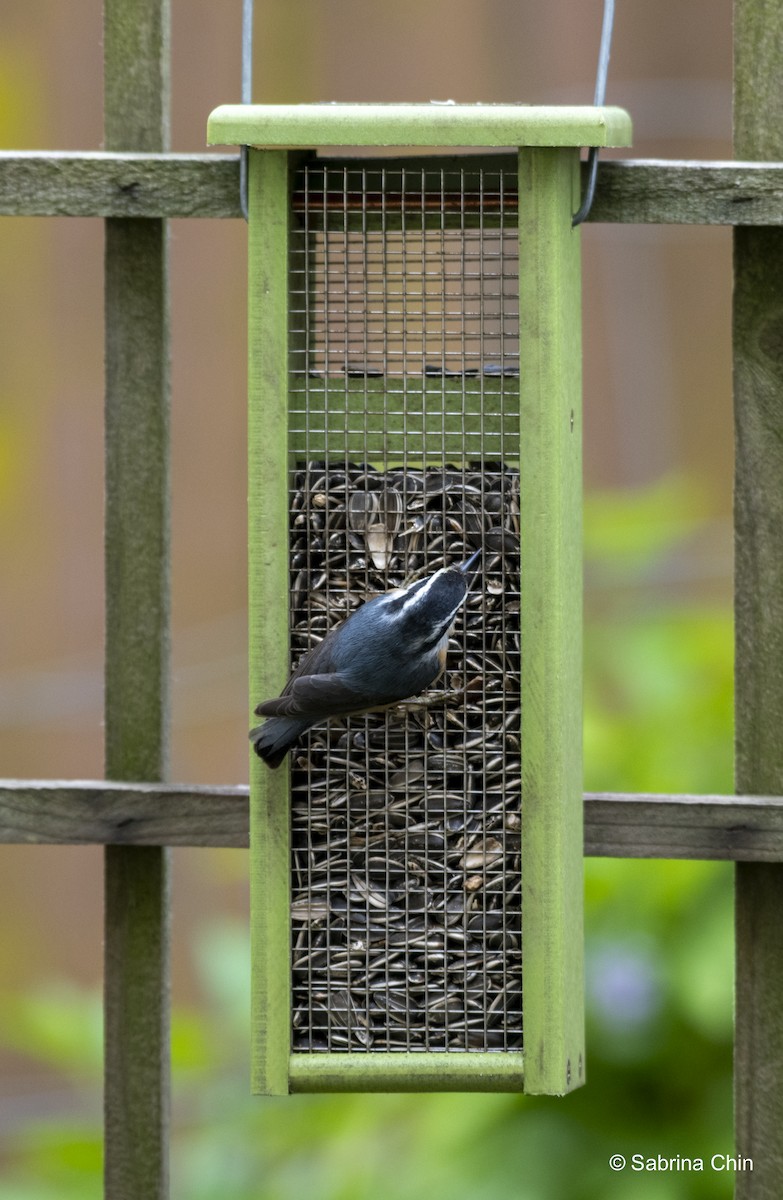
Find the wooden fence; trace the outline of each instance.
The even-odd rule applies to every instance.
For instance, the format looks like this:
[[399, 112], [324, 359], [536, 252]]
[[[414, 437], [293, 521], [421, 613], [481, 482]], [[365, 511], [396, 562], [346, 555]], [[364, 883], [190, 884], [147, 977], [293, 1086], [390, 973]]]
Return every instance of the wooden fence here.
[[[97, 216], [106, 221], [106, 781], [98, 783], [6, 781], [0, 783], [0, 842], [106, 845], [105, 1075], [106, 1195], [110, 1200], [160, 1200], [168, 1194], [169, 1030], [169, 848], [173, 846], [243, 846], [248, 838], [247, 790], [166, 784], [169, 606], [167, 218], [239, 216], [239, 168], [236, 156], [168, 154], [169, 0], [104, 0], [105, 144], [104, 153], [0, 153], [0, 215]], [[752, 1158], [755, 1169], [737, 1174], [738, 1200], [777, 1200], [783, 1193], [783, 633], [783, 35], [783, 0], [734, 0], [735, 163], [624, 161], [602, 163], [591, 221], [733, 225], [734, 251], [736, 754], [736, 796], [596, 795], [585, 796], [585, 853], [593, 855], [736, 860], [735, 1153]]]

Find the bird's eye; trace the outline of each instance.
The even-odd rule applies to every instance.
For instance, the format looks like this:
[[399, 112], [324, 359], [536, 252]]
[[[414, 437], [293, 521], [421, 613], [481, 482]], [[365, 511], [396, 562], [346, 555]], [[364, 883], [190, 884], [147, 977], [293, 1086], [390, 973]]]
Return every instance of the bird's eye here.
[[415, 594], [425, 587], [428, 582], [427, 578], [415, 582], [405, 593], [404, 599], [408, 600]]
[[409, 601], [412, 596], [427, 586], [430, 581], [427, 577], [418, 581], [407, 589], [389, 595], [384, 601], [384, 608], [387, 613], [399, 613], [403, 608], [407, 606]]

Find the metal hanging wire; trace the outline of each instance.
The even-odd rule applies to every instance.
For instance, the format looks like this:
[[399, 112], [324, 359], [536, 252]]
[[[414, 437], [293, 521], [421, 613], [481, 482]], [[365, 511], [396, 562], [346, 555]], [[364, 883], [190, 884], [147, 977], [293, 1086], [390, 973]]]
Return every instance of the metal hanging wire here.
[[[593, 105], [599, 107], [604, 105], [614, 17], [614, 0], [604, 0], [604, 9]], [[572, 218], [572, 227], [576, 227], [586, 219], [592, 206], [596, 185], [599, 151], [598, 147], [590, 147], [588, 154], [588, 176], [587, 187], [580, 208]]]
[[[252, 103], [252, 56], [254, 0], [243, 0], [242, 13], [242, 53], [241, 76], [241, 103], [246, 104]], [[242, 215], [247, 222], [248, 216], [248, 146], [242, 146], [240, 150], [240, 206]]]
[[[599, 107], [604, 105], [614, 19], [614, 0], [604, 0], [603, 18], [594, 96], [594, 106]], [[241, 103], [248, 104], [252, 103], [252, 53], [254, 0], [242, 0], [242, 44]], [[588, 174], [587, 188], [579, 210], [572, 216], [572, 226], [576, 227], [585, 221], [591, 209], [596, 187], [599, 147], [590, 147], [587, 158]], [[243, 146], [240, 151], [240, 206], [243, 218], [248, 220], [248, 146]]]

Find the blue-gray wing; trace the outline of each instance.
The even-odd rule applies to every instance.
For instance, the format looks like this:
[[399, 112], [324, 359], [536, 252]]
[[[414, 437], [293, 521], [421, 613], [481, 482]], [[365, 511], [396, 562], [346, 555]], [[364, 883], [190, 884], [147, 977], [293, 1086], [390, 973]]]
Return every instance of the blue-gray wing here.
[[343, 674], [336, 670], [333, 658], [334, 639], [328, 637], [308, 651], [298, 663], [281, 694], [258, 705], [254, 711], [260, 716], [283, 716], [308, 719], [312, 721], [363, 710], [372, 705], [373, 697], [369, 694], [358, 690], [347, 683]]
[[278, 706], [282, 700], [290, 696], [293, 687], [298, 679], [305, 676], [331, 673], [335, 670], [331, 660], [331, 638], [328, 637], [319, 642], [303, 655], [294, 669], [279, 697], [274, 698], [258, 704], [254, 710], [257, 715], [274, 715], [278, 713]]
[[369, 693], [358, 691], [352, 687], [337, 673], [297, 675], [293, 676], [281, 696], [260, 704], [255, 711], [260, 716], [283, 716], [299, 718], [319, 719], [363, 711], [377, 703], [376, 699]]

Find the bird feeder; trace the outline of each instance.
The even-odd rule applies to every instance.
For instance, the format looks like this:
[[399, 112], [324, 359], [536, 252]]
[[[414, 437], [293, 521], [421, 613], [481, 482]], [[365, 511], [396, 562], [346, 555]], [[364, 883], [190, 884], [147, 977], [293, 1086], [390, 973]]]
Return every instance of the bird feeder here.
[[219, 107], [210, 117], [209, 142], [249, 146], [249, 352], [250, 676], [252, 705], [278, 694], [300, 655], [369, 597], [483, 551], [482, 565], [458, 621], [442, 679], [426, 693], [384, 713], [334, 720], [311, 730], [276, 772], [251, 755], [253, 1078], [255, 1091], [518, 1090], [562, 1094], [583, 1083], [581, 392], [580, 235], [571, 222], [580, 200], [580, 147], [628, 145], [631, 121], [618, 108], [327, 104]]

